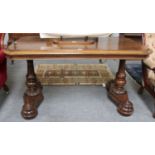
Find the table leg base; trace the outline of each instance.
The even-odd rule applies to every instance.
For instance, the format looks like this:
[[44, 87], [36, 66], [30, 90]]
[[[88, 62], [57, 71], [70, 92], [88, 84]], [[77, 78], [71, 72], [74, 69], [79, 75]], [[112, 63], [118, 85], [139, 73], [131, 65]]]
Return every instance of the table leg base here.
[[128, 116], [132, 115], [133, 111], [134, 111], [132, 101], [131, 103], [128, 99], [128, 96], [127, 91], [124, 91], [124, 93], [120, 92], [118, 92], [120, 91], [116, 89], [114, 81], [110, 81], [107, 85], [107, 89], [109, 98], [116, 103], [117, 107], [117, 111], [122, 115], [124, 116]]
[[132, 103], [129, 101], [127, 101], [127, 102], [123, 104], [119, 104], [117, 111], [122, 115], [125, 116], [131, 116], [132, 115], [134, 110], [133, 109]]
[[24, 97], [24, 105], [21, 113], [24, 118], [27, 119], [31, 119], [36, 117], [38, 113], [38, 110], [37, 109], [40, 104], [43, 100], [44, 97], [43, 96], [41, 92], [40, 94], [39, 94], [35, 96], [29, 96], [25, 94]]

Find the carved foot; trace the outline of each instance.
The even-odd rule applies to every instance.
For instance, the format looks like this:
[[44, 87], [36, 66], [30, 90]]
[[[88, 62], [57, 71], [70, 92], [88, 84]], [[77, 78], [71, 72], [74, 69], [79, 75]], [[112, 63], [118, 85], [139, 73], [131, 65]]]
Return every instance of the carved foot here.
[[24, 94], [24, 103], [23, 108], [21, 113], [24, 118], [27, 119], [31, 119], [36, 117], [38, 113], [38, 110], [37, 109], [41, 102], [42, 102], [43, 98], [43, 96], [41, 92], [39, 95], [33, 96], [26, 96], [28, 95]]
[[127, 101], [127, 102], [123, 104], [119, 104], [118, 109], [117, 109], [120, 114], [124, 116], [128, 116], [132, 115], [133, 111], [133, 104], [129, 101]]
[[123, 91], [116, 88], [115, 85], [114, 81], [110, 81], [107, 85], [107, 89], [109, 98], [116, 103], [116, 104], [118, 108], [117, 110], [121, 115], [126, 116], [130, 116], [133, 112], [134, 108], [133, 110], [133, 105], [128, 99], [127, 91]]

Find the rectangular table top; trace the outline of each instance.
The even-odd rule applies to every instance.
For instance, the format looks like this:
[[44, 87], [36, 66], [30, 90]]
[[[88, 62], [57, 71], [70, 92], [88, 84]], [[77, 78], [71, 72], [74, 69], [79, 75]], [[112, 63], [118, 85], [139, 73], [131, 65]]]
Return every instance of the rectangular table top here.
[[55, 43], [50, 43], [50, 40], [46, 39], [40, 39], [39, 36], [28, 36], [26, 37], [22, 37], [15, 42], [8, 46], [8, 48], [4, 51], [6, 55], [12, 59], [40, 59], [67, 58], [97, 58], [118, 59], [125, 59], [140, 60], [146, 58], [148, 54], [141, 42], [137, 40], [128, 38], [106, 37], [108, 38], [102, 37], [98, 37], [98, 39], [95, 43], [93, 39], [88, 40], [88, 45], [82, 44], [84, 45], [74, 44], [70, 45], [66, 43], [59, 44]]

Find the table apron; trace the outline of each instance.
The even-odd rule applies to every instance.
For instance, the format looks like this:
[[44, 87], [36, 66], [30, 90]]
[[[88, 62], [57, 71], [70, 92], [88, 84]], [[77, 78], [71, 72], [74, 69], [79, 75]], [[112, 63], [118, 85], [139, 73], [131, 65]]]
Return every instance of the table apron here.
[[37, 60], [42, 60], [49, 59], [47, 60], [54, 59], [114, 59], [118, 60], [122, 59], [127, 60], [142, 60], [146, 58], [148, 56], [146, 55], [36, 55], [38, 56], [34, 55], [5, 55], [9, 58], [13, 60], [31, 60], [31, 59], [35, 60], [39, 59]]

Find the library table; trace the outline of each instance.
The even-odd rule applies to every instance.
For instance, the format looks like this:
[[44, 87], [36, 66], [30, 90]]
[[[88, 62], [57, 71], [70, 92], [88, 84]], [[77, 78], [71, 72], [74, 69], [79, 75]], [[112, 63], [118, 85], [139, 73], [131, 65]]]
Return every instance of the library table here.
[[142, 60], [147, 57], [148, 53], [144, 48], [141, 41], [129, 38], [119, 37], [106, 37], [108, 38], [103, 37], [99, 37], [96, 39], [92, 38], [88, 38], [84, 41], [58, 40], [42, 39], [38, 36], [27, 36], [19, 38], [16, 42], [10, 44], [5, 50], [5, 53], [7, 57], [13, 60], [27, 60], [27, 65], [26, 86], [27, 88], [24, 94], [24, 104], [22, 110], [22, 115], [25, 119], [29, 119], [34, 118], [38, 113], [38, 109], [37, 111], [38, 106], [44, 98], [43, 96], [41, 83], [38, 80], [34, 71], [34, 67], [33, 60], [52, 59], [50, 60], [57, 59], [112, 59], [119, 60], [119, 66], [114, 80], [109, 82], [106, 86], [109, 98], [116, 103], [118, 112], [125, 116], [130, 116], [133, 112], [133, 106], [132, 102], [128, 99], [128, 94], [124, 87], [126, 83], [125, 64], [127, 60]]

